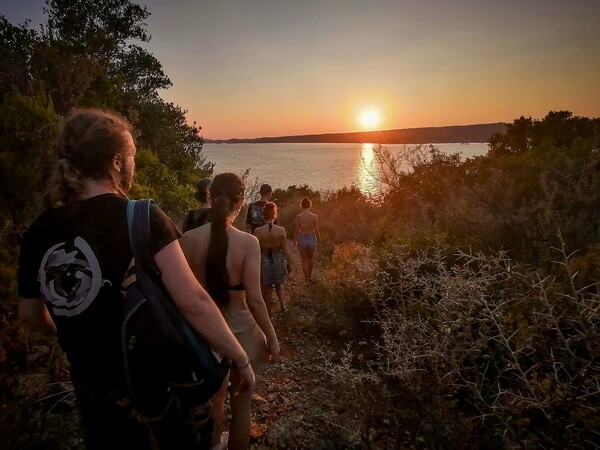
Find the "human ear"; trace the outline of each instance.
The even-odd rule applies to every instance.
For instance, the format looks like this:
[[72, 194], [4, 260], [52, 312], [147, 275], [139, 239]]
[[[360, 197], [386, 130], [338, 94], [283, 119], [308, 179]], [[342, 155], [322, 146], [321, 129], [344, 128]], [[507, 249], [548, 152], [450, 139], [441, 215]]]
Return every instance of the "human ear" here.
[[115, 155], [112, 162], [113, 164], [113, 169], [120, 173], [121, 169], [122, 164], [121, 159], [119, 155]]

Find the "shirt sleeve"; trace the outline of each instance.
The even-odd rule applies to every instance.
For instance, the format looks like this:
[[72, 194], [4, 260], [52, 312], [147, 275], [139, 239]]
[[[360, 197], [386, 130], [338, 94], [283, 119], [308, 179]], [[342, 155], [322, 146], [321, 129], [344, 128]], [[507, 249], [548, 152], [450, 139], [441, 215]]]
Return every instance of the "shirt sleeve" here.
[[181, 232], [174, 223], [155, 203], [151, 203], [150, 210], [150, 220], [152, 248], [153, 255], [157, 253], [163, 248], [172, 242], [180, 238], [181, 236]]

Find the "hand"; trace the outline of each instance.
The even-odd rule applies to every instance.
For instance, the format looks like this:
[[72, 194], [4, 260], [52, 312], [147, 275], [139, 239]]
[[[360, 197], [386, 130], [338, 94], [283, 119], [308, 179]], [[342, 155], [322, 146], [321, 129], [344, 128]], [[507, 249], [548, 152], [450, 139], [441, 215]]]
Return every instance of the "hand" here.
[[272, 363], [278, 360], [280, 353], [280, 347], [279, 343], [277, 339], [275, 339], [275, 340], [271, 342], [267, 342], [268, 351], [270, 355], [269, 356], [269, 361]]
[[249, 362], [245, 367], [239, 368], [233, 363], [231, 369], [231, 379], [234, 393], [244, 393], [253, 391], [255, 384], [255, 375], [252, 367]]

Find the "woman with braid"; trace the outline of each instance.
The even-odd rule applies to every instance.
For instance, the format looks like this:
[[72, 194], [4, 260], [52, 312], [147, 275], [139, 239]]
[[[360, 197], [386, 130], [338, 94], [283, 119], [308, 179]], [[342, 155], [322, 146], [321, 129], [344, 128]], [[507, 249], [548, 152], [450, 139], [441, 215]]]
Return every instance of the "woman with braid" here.
[[[211, 222], [193, 230], [186, 232], [180, 239], [181, 246], [196, 277], [215, 300], [232, 331], [249, 356], [254, 371], [259, 374], [267, 362], [277, 360], [280, 351], [277, 337], [271, 322], [261, 293], [260, 278], [261, 257], [259, 243], [256, 237], [237, 229], [233, 224], [243, 204], [244, 186], [241, 178], [232, 173], [223, 173], [214, 177], [209, 190], [209, 199], [212, 209]], [[231, 400], [232, 417], [227, 448], [231, 450], [247, 449], [249, 445], [251, 418], [251, 392], [232, 393]], [[217, 426], [222, 422], [227, 384], [226, 380], [222, 389], [213, 399], [213, 417]], [[218, 443], [219, 433], [214, 433]]]

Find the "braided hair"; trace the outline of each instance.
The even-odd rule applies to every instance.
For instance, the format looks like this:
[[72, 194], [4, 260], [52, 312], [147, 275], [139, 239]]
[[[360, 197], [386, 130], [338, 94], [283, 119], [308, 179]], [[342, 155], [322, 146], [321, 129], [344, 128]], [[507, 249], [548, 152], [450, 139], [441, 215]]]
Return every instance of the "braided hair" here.
[[232, 173], [223, 173], [214, 177], [209, 189], [212, 210], [211, 223], [211, 233], [207, 253], [205, 274], [206, 278], [207, 290], [213, 299], [221, 306], [225, 306], [229, 300], [229, 278], [226, 265], [226, 260], [228, 248], [228, 237], [226, 232], [228, 220], [235, 210], [235, 206], [244, 195], [244, 184], [240, 177]]
[[128, 148], [126, 133], [131, 133], [132, 127], [128, 121], [116, 113], [94, 108], [73, 110], [63, 118], [59, 135], [58, 150], [59, 156], [48, 184], [48, 196], [51, 206], [56, 207], [76, 202], [82, 199], [84, 191], [84, 178], [96, 180], [105, 179], [111, 180], [114, 190], [125, 197], [129, 186], [123, 186], [122, 178], [118, 176], [111, 170], [113, 158], [117, 155], [125, 155]]

